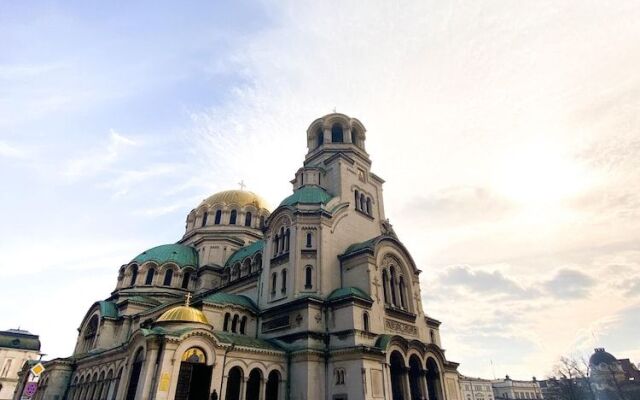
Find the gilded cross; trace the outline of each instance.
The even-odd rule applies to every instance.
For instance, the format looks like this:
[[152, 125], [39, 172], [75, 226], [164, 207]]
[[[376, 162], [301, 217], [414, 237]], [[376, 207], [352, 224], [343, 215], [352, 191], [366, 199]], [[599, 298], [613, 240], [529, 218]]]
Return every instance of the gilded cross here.
[[185, 302], [185, 306], [188, 307], [190, 306], [190, 303], [192, 296], [190, 292], [189, 291], [186, 295]]
[[241, 180], [238, 184], [240, 185], [240, 189], [243, 191], [244, 190], [246, 186], [243, 180]]

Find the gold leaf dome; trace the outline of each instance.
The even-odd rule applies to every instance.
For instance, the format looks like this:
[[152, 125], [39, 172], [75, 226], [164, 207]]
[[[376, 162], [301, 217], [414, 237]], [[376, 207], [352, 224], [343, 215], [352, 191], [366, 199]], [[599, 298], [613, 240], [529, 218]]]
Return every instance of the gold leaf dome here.
[[259, 209], [264, 209], [268, 210], [268, 205], [265, 200], [256, 194], [250, 191], [238, 190], [227, 190], [214, 194], [203, 201], [200, 205], [229, 204], [233, 204], [241, 207], [249, 205], [252, 205]]
[[165, 312], [158, 318], [157, 322], [194, 322], [206, 324], [210, 324], [207, 319], [203, 312], [195, 308], [182, 305], [184, 306], [178, 306], [170, 309]]

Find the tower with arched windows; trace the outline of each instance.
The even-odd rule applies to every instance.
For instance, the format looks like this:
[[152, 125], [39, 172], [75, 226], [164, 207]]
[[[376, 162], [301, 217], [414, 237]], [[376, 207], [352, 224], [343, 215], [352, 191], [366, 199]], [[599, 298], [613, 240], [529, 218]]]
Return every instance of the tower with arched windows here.
[[324, 399], [400, 399], [459, 400], [457, 364], [446, 359], [440, 340], [439, 321], [427, 314], [421, 302], [419, 268], [386, 219], [382, 192], [383, 180], [371, 171], [372, 163], [366, 149], [366, 129], [359, 120], [335, 112], [313, 121], [306, 132], [308, 151], [292, 182], [292, 192], [270, 212], [266, 202], [254, 193], [241, 190], [224, 191], [208, 197], [187, 215], [185, 234], [175, 243], [150, 248], [120, 267], [114, 292], [90, 306], [78, 329], [79, 333], [73, 356], [48, 362], [47, 370], [66, 370], [66, 382], [52, 382], [50, 377], [42, 396], [65, 396], [70, 400], [159, 399], [206, 400], [217, 394], [219, 399], [245, 400]]

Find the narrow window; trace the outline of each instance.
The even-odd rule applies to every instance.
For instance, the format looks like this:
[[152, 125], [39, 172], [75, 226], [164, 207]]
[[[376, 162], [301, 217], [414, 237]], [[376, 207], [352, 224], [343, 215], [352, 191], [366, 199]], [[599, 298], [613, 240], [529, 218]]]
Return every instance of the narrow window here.
[[397, 304], [396, 289], [396, 280], [395, 271], [394, 267], [390, 267], [390, 277], [391, 297], [391, 301], [394, 306], [398, 305]]
[[250, 227], [252, 222], [252, 216], [251, 212], [247, 212], [245, 215], [245, 221], [244, 225], [248, 227]]
[[232, 323], [231, 331], [236, 334], [238, 321], [238, 316], [236, 313], [233, 318]]
[[331, 131], [332, 137], [332, 143], [342, 143], [343, 141], [343, 129], [341, 125], [336, 123], [332, 127]]
[[306, 266], [305, 271], [305, 289], [311, 289], [312, 287], [312, 266], [308, 265], [310, 266]]
[[363, 329], [365, 332], [369, 332], [370, 331], [369, 324], [369, 317], [368, 313], [364, 312], [363, 315]]
[[322, 129], [321, 127], [318, 131], [317, 136], [317, 146], [321, 146], [324, 142], [324, 134]]
[[366, 211], [366, 204], [365, 195], [361, 193], [360, 198], [360, 210], [362, 211]]
[[145, 281], [145, 285], [152, 285], [155, 274], [155, 270], [154, 268], [150, 268], [147, 272], [147, 273]]
[[138, 273], [138, 269], [137, 266], [134, 265], [132, 268], [130, 286], [134, 286], [136, 283]]
[[401, 306], [402, 308], [406, 308], [405, 291], [405, 285], [403, 277], [400, 277], [399, 280], [399, 294]]
[[180, 286], [184, 289], [188, 289], [190, 277], [190, 272], [185, 272], [183, 276], [182, 285]]
[[264, 228], [264, 224], [265, 220], [264, 216], [260, 216], [259, 225], [261, 229]]
[[430, 330], [430, 335], [431, 343], [435, 343], [435, 334], [433, 329]]
[[171, 269], [169, 269], [165, 272], [163, 285], [166, 286], [170, 286], [171, 284], [172, 279], [173, 275], [173, 270]]
[[287, 278], [287, 271], [285, 268], [282, 272], [281, 283], [281, 292], [284, 293], [286, 292]]
[[280, 232], [280, 240], [278, 254], [282, 254], [284, 252], [285, 236], [284, 227], [281, 227]]
[[230, 220], [229, 224], [234, 225], [236, 224], [237, 215], [237, 211], [236, 210], [232, 210], [230, 216]]
[[217, 225], [221, 223], [222, 210], [217, 210], [215, 214], [215, 218], [214, 223]]
[[285, 252], [289, 252], [290, 242], [290, 229], [287, 229], [285, 235]]
[[208, 214], [208, 212], [205, 212], [203, 215], [202, 221], [202, 225], [201, 225], [202, 227], [206, 226], [207, 222]]
[[276, 291], [277, 278], [277, 274], [275, 273], [273, 273], [272, 276], [271, 288], [271, 292], [272, 296], [275, 295]]
[[228, 313], [226, 313], [224, 318], [224, 322], [223, 329], [224, 331], [228, 331], [229, 327], [230, 314]]
[[385, 270], [383, 270], [382, 275], [382, 283], [383, 289], [384, 301], [387, 305], [389, 302], [388, 292], [387, 288], [388, 284], [388, 280], [387, 271]]
[[247, 318], [246, 316], [243, 316], [240, 323], [240, 332], [241, 334], [245, 334]]
[[273, 241], [273, 257], [277, 256], [279, 251], [279, 238], [278, 234], [276, 234]]
[[311, 248], [312, 246], [312, 235], [311, 233], [307, 233], [306, 238], [306, 246], [307, 248]]
[[366, 203], [366, 213], [370, 215], [372, 214], [371, 208], [372, 210], [371, 203], [372, 205], [371, 198], [367, 198]]
[[359, 209], [359, 202], [360, 198], [359, 195], [359, 191], [357, 190], [355, 190], [355, 208], [358, 209]]

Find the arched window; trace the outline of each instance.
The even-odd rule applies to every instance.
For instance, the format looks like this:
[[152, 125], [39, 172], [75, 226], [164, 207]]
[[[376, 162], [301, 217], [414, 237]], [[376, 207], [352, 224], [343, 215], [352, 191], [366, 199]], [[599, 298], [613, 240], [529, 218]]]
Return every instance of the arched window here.
[[131, 270], [131, 277], [130, 286], [134, 286], [136, 283], [138, 272], [138, 267], [135, 265], [134, 265]]
[[278, 254], [282, 254], [284, 252], [285, 238], [285, 234], [284, 227], [281, 227], [280, 232], [280, 240]]
[[363, 329], [365, 332], [369, 332], [370, 331], [369, 322], [369, 316], [367, 312], [363, 312]]
[[278, 234], [276, 234], [273, 241], [273, 257], [277, 256], [279, 252], [279, 241], [280, 239]]
[[252, 216], [251, 212], [247, 212], [245, 215], [245, 221], [244, 225], [248, 227], [250, 227], [252, 222]]
[[307, 248], [311, 248], [312, 246], [312, 235], [311, 233], [307, 233], [306, 238], [306, 246]]
[[228, 313], [225, 313], [223, 328], [224, 331], [228, 331], [229, 327], [230, 313], [226, 312]]
[[205, 212], [203, 215], [202, 221], [202, 225], [201, 225], [202, 227], [206, 226], [207, 222], [208, 214], [208, 212]]
[[287, 270], [285, 269], [283, 269], [281, 277], [281, 292], [284, 293], [286, 292], [287, 278]]
[[398, 305], [397, 304], [396, 287], [395, 287], [397, 282], [396, 280], [396, 276], [394, 267], [392, 266], [390, 269], [390, 279], [391, 297], [391, 301], [394, 306]]
[[172, 281], [173, 274], [173, 270], [171, 269], [167, 269], [167, 271], [165, 272], [163, 284], [165, 286], [170, 286]]
[[218, 225], [219, 224], [221, 223], [222, 210], [217, 210], [215, 214], [214, 224]]
[[405, 295], [406, 293], [404, 280], [402, 276], [399, 279], [399, 291], [400, 303], [402, 308], [406, 308], [406, 299]]
[[344, 139], [343, 129], [341, 125], [337, 123], [332, 126], [331, 130], [332, 138], [332, 143], [343, 143]]
[[149, 271], [148, 269], [147, 274], [145, 280], [145, 285], [152, 285], [155, 275], [155, 268], [149, 268]]
[[312, 266], [309, 265], [305, 267], [305, 289], [311, 289], [312, 287]]
[[128, 400], [133, 400], [135, 399], [142, 367], [144, 361], [142, 348], [140, 348], [135, 355], [133, 363], [131, 367], [131, 373], [125, 399]]
[[190, 272], [186, 272], [183, 274], [183, 278], [181, 287], [184, 289], [188, 289], [190, 277]]
[[264, 228], [264, 224], [265, 220], [264, 216], [260, 216], [259, 222], [259, 226], [261, 229]]
[[372, 209], [371, 204], [372, 206], [371, 198], [367, 198], [366, 203], [366, 213], [370, 215], [371, 215], [372, 211], [371, 211]]
[[240, 322], [240, 334], [245, 334], [247, 318], [246, 316], [243, 316]]
[[231, 330], [234, 333], [236, 333], [237, 329], [238, 321], [238, 314], [236, 314], [233, 316]]
[[365, 210], [366, 212], [366, 202], [365, 195], [361, 193], [360, 198], [360, 210], [364, 212]]
[[430, 330], [430, 335], [431, 343], [434, 343], [434, 345], [436, 341], [435, 340], [435, 333], [433, 329]]
[[234, 225], [236, 224], [237, 216], [237, 212], [236, 210], [232, 210], [230, 214], [230, 220], [229, 224]]
[[277, 275], [275, 272], [272, 275], [271, 288], [271, 294], [272, 296], [275, 295], [276, 291], [277, 279]]
[[84, 335], [84, 347], [83, 351], [88, 351], [94, 347], [95, 338], [97, 334], [99, 319], [98, 315], [93, 315], [88, 324], [85, 330]]
[[387, 305], [389, 303], [388, 290], [387, 291], [388, 283], [389, 283], [388, 280], [387, 271], [385, 270], [383, 270], [382, 275], [382, 283], [383, 289], [384, 301]]
[[317, 140], [317, 146], [321, 146], [324, 142], [324, 134], [322, 128], [319, 128], [316, 136]]
[[359, 191], [357, 190], [355, 190], [355, 207], [358, 211], [359, 208], [359, 204], [360, 200]]
[[285, 235], [285, 252], [289, 252], [290, 242], [290, 229], [287, 229]]

